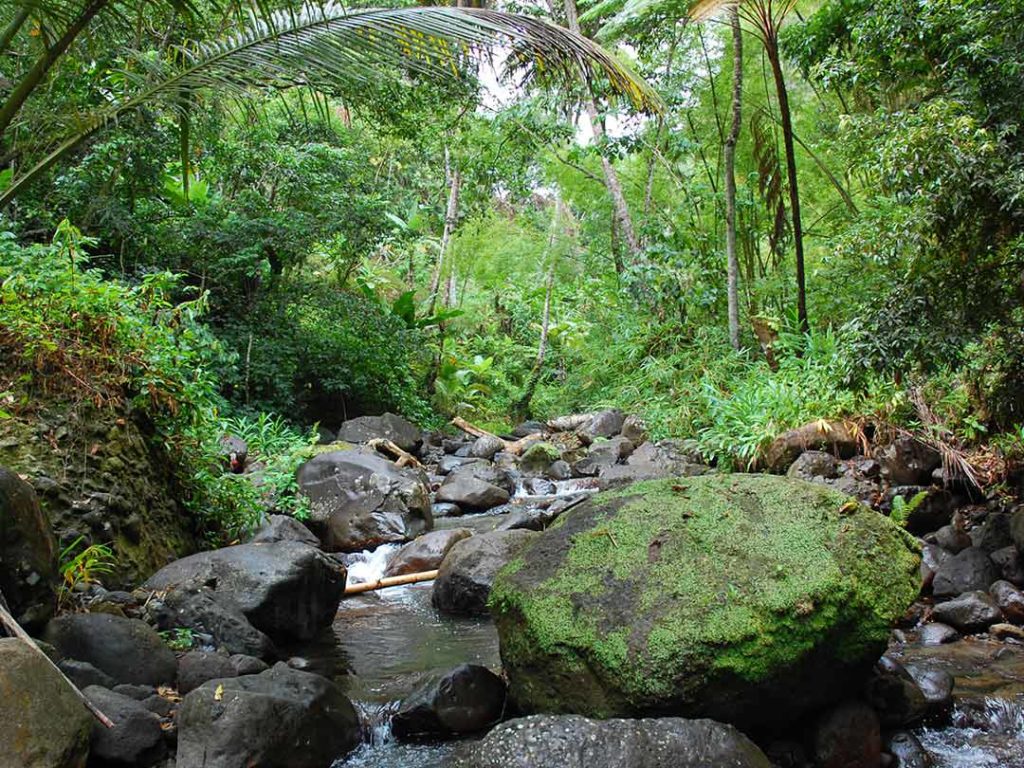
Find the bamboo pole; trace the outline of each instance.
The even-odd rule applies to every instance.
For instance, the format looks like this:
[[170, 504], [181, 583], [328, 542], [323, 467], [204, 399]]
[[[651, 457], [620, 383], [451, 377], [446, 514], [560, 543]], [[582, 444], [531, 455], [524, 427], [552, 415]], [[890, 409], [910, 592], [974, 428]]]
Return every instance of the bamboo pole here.
[[98, 721], [108, 728], [112, 728], [116, 725], [86, 697], [77, 687], [35, 643], [31, 637], [25, 632], [4, 606], [0, 605], [0, 621], [16, 638], [20, 639], [47, 662], [67, 684]]
[[391, 587], [430, 581], [436, 578], [438, 574], [438, 570], [427, 571], [392, 577], [387, 577], [371, 582], [353, 584], [346, 587], [344, 594], [349, 595], [364, 593]]

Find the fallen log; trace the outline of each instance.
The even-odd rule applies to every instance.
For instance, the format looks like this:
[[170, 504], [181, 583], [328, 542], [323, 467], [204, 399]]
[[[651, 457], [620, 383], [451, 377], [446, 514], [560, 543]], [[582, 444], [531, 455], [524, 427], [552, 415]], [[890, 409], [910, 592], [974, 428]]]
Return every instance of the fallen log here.
[[472, 424], [460, 417], [454, 417], [451, 423], [464, 432], [475, 437], [489, 437], [499, 440], [503, 445], [503, 451], [515, 455], [519, 455], [531, 444], [545, 440], [550, 434], [546, 433], [535, 433], [515, 441], [509, 441], [502, 438]]
[[438, 574], [438, 569], [429, 571], [407, 574], [399, 576], [382, 578], [372, 582], [359, 583], [346, 586], [345, 595], [359, 594], [391, 587], [430, 581], [436, 578]]
[[68, 685], [76, 696], [101, 724], [108, 728], [112, 728], [116, 725], [86, 697], [78, 688], [39, 647], [34, 641], [22, 628], [9, 612], [5, 606], [0, 605], [0, 623], [16, 638], [21, 640], [31, 649], [46, 661]]
[[398, 446], [393, 441], [382, 438], [376, 438], [369, 441], [367, 445], [375, 450], [389, 455], [395, 457], [395, 465], [400, 468], [410, 466], [421, 469], [422, 465], [420, 461], [409, 453]]

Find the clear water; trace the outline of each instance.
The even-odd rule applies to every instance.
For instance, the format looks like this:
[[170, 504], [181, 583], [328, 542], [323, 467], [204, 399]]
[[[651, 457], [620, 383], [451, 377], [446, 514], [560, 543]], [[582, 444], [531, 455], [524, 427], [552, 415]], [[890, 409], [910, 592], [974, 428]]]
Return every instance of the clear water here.
[[918, 737], [933, 759], [935, 768], [1024, 768], [1024, 696], [1013, 699], [986, 698], [975, 702], [958, 704], [954, 709], [951, 726], [939, 729], [923, 728], [918, 733]]

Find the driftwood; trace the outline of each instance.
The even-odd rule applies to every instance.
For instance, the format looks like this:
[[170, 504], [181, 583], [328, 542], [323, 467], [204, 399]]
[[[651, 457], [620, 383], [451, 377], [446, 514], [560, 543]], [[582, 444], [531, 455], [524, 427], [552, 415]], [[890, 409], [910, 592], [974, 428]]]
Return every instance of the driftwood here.
[[35, 643], [31, 637], [24, 631], [5, 606], [0, 606], [0, 623], [15, 637], [21, 640], [30, 648], [47, 662], [68, 685], [76, 696], [94, 716], [98, 721], [108, 728], [112, 728], [116, 725], [86, 697], [77, 687]]
[[411, 466], [417, 468], [422, 468], [422, 464], [412, 455], [399, 447], [393, 441], [383, 438], [376, 438], [367, 442], [368, 446], [378, 451], [394, 457], [396, 466], [400, 468], [407, 466]]
[[346, 587], [344, 594], [349, 595], [358, 594], [396, 586], [418, 583], [433, 580], [438, 576], [438, 569], [429, 571], [407, 574], [399, 576], [382, 578], [375, 581], [350, 585]]
[[509, 441], [480, 428], [459, 417], [454, 417], [451, 423], [464, 432], [475, 437], [489, 437], [499, 440], [503, 446], [502, 450], [513, 455], [519, 455], [532, 444], [545, 440], [549, 437], [549, 433], [535, 433], [515, 441]]
[[594, 418], [594, 414], [589, 413], [557, 417], [548, 421], [546, 425], [551, 432], [571, 432], [587, 424]]

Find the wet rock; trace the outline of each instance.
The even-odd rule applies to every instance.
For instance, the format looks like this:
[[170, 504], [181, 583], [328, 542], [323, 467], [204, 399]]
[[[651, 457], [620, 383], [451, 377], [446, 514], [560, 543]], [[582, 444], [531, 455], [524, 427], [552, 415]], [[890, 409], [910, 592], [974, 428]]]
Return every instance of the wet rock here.
[[445, 502], [437, 502], [432, 505], [432, 514], [434, 518], [441, 518], [461, 516], [464, 512], [457, 504]]
[[992, 624], [1001, 621], [1002, 614], [994, 599], [987, 592], [979, 591], [972, 591], [963, 594], [949, 601], [936, 605], [933, 611], [933, 615], [936, 620], [950, 625], [963, 632], [968, 633], [982, 631]]
[[492, 459], [497, 452], [504, 450], [504, 441], [495, 436], [488, 435], [479, 437], [475, 440], [471, 447], [470, 452], [471, 457], [487, 460]]
[[924, 695], [911, 675], [898, 663], [893, 662], [885, 669], [877, 669], [865, 686], [864, 697], [877, 713], [882, 725], [888, 727], [894, 727], [910, 725], [921, 720], [927, 712], [928, 705]]
[[513, 530], [479, 534], [457, 542], [450, 550], [443, 562], [433, 588], [432, 599], [434, 606], [443, 613], [469, 615], [486, 615], [488, 598], [497, 572], [517, 555], [538, 534], [524, 530]]
[[320, 540], [303, 523], [291, 517], [283, 515], [269, 515], [266, 521], [257, 530], [248, 543], [273, 543], [281, 541], [296, 541], [320, 548]]
[[300, 491], [310, 500], [312, 521], [321, 535], [324, 547], [331, 551], [358, 551], [375, 548], [381, 544], [407, 541], [432, 527], [431, 503], [427, 479], [422, 471], [409, 468], [401, 468], [377, 454], [345, 449], [320, 454], [303, 465], [298, 471], [297, 480]]
[[930, 756], [916, 736], [912, 732], [900, 730], [890, 733], [884, 738], [884, 749], [896, 759], [895, 768], [930, 768], [934, 765]]
[[385, 439], [391, 441], [400, 448], [409, 452], [416, 452], [422, 441], [422, 434], [418, 427], [400, 416], [390, 413], [377, 416], [363, 416], [346, 421], [341, 425], [336, 440], [354, 443], [366, 443], [375, 439]]
[[154, 765], [166, 756], [167, 750], [160, 724], [160, 718], [137, 700], [101, 687], [92, 686], [83, 691], [90, 701], [115, 723], [114, 728], [108, 728], [97, 722], [92, 723], [90, 742], [89, 766], [147, 768]]
[[595, 477], [604, 469], [615, 465], [633, 453], [634, 448], [632, 442], [622, 437], [593, 443], [587, 455], [572, 465], [573, 474], [580, 477]]
[[62, 659], [58, 664], [59, 669], [80, 689], [95, 685], [112, 689], [117, 683], [113, 678], [95, 667], [90, 663], [74, 659]]
[[[309, 639], [332, 621], [346, 582], [346, 570], [336, 561], [313, 547], [294, 541], [282, 541], [270, 544], [243, 544], [197, 554], [174, 562], [154, 574], [146, 583], [147, 589], [179, 591], [211, 586], [215, 598], [238, 608], [253, 626], [276, 641], [292, 639]], [[237, 652], [248, 652], [243, 650], [228, 649]]]
[[905, 670], [911, 676], [924, 697], [929, 714], [934, 715], [945, 713], [951, 708], [953, 700], [953, 692], [955, 681], [953, 675], [942, 669], [924, 666], [908, 665]]
[[0, 638], [0, 763], [8, 768], [77, 768], [84, 765], [88, 748], [92, 716], [48, 662], [20, 640], [13, 638]]
[[989, 632], [992, 637], [997, 640], [1004, 641], [1011, 640], [1015, 642], [1024, 644], [1024, 628], [1012, 624], [1004, 623], [998, 623], [989, 627]]
[[936, 544], [929, 544], [925, 543], [922, 547], [921, 575], [922, 581], [922, 589], [930, 589], [933, 585], [935, 574], [941, 566], [951, 555]]
[[1007, 620], [1015, 624], [1024, 624], [1024, 593], [1009, 582], [1000, 580], [990, 586], [989, 592]]
[[209, 680], [220, 678], [236, 677], [238, 672], [229, 655], [215, 652], [191, 651], [180, 657], [178, 664], [178, 690], [183, 695], [187, 694]]
[[456, 504], [461, 509], [473, 511], [484, 511], [508, 502], [512, 494], [507, 490], [478, 476], [477, 467], [470, 466], [450, 473], [437, 492], [436, 501]]
[[361, 740], [359, 718], [351, 703], [334, 683], [317, 675], [292, 669], [282, 662], [266, 672], [256, 675], [209, 681], [184, 697], [178, 716], [178, 765], [199, 768], [272, 768], [286, 765], [290, 768], [324, 768], [349, 753]]
[[399, 739], [437, 738], [449, 738], [485, 730], [501, 720], [505, 711], [506, 688], [503, 680], [483, 666], [464, 664], [435, 679], [426, 681], [404, 699], [392, 720], [392, 730]]
[[788, 477], [801, 480], [812, 481], [818, 478], [827, 479], [838, 477], [838, 460], [830, 453], [819, 451], [804, 451], [790, 466], [786, 473]]
[[10, 610], [21, 625], [30, 631], [40, 629], [53, 614], [56, 603], [55, 585], [58, 581], [56, 542], [48, 521], [31, 486], [9, 470], [0, 466], [0, 593], [5, 596]]
[[874, 710], [863, 702], [853, 701], [843, 704], [824, 715], [817, 723], [813, 738], [813, 754], [817, 768], [876, 768], [881, 763], [881, 734], [879, 722]]
[[496, 727], [483, 740], [462, 749], [450, 764], [451, 768], [638, 768], [707, 768], [714, 766], [737, 768], [770, 768], [771, 764], [757, 746], [732, 726], [706, 720], [686, 720], [679, 718], [624, 720], [594, 720], [574, 715], [540, 715], [508, 721]]
[[122, 618], [106, 614], [65, 614], [54, 619], [48, 624], [44, 636], [46, 641], [52, 644], [62, 656], [87, 662], [111, 677], [118, 683], [136, 683], [152, 685], [174, 684], [177, 666], [175, 656], [153, 629], [142, 620]]
[[942, 527], [935, 532], [934, 537], [935, 543], [944, 550], [952, 554], [956, 554], [972, 546], [972, 539], [961, 527], [955, 524], [950, 524]]
[[648, 431], [646, 423], [639, 416], [633, 415], [629, 415], [624, 418], [621, 430], [621, 435], [632, 442], [636, 447], [646, 442], [648, 438]]
[[527, 437], [531, 435], [543, 433], [546, 431], [546, 427], [542, 422], [530, 420], [516, 425], [512, 432], [513, 437], [519, 439]]
[[985, 590], [999, 577], [988, 553], [976, 547], [971, 547], [946, 559], [937, 570], [932, 586], [935, 597], [943, 597], [955, 595], [970, 591]]
[[672, 477], [698, 476], [709, 472], [710, 468], [695, 461], [673, 441], [663, 441], [657, 444], [646, 443], [637, 448], [625, 461], [625, 465], [616, 465], [603, 469], [600, 474], [602, 488], [612, 488], [643, 480], [658, 479]]
[[259, 658], [242, 654], [234, 654], [229, 657], [237, 676], [256, 674], [263, 672], [269, 669], [269, 665]]
[[[736, 474], [665, 480], [624, 492], [599, 494], [565, 513], [558, 523], [537, 536], [496, 579], [490, 601], [512, 698], [525, 711], [569, 711], [605, 716], [632, 716], [657, 711], [706, 716], [751, 729], [780, 729], [835, 701], [844, 691], [859, 690], [886, 645], [892, 624], [918, 596], [918, 557], [913, 539], [875, 511], [848, 504], [849, 498], [817, 484], [764, 475]], [[768, 590], [766, 574], [800, 586], [799, 590]], [[723, 637], [722, 627], [743, 627]], [[769, 639], [786, 637], [784, 649]], [[842, 632], [842, 651], [833, 638]], [[799, 540], [799, 556], [790, 548]], [[790, 617], [805, 617], [796, 626]]]
[[595, 413], [588, 423], [576, 430], [581, 434], [592, 439], [603, 438], [611, 438], [619, 434], [622, 428], [625, 417], [619, 409], [609, 409]]
[[544, 474], [552, 480], [557, 481], [566, 480], [572, 478], [572, 471], [570, 465], [565, 461], [560, 459], [553, 462], [547, 469]]
[[521, 455], [521, 465], [524, 472], [533, 473], [543, 473], [550, 468], [552, 464], [561, 458], [561, 451], [552, 443], [545, 441], [538, 441], [528, 446]]
[[900, 496], [908, 503], [920, 493], [925, 493], [923, 499], [910, 510], [905, 523], [906, 529], [916, 535], [923, 535], [937, 530], [951, 521], [955, 510], [960, 503], [960, 499], [948, 490], [932, 486], [893, 486], [888, 493], [889, 499]]
[[462, 457], [446, 455], [438, 463], [437, 470], [441, 475], [446, 475], [464, 466], [481, 463], [481, 459], [469, 457]]
[[850, 458], [857, 454], [857, 429], [852, 423], [840, 422], [826, 422], [818, 420], [788, 431], [776, 438], [770, 445], [765, 454], [765, 465], [768, 471], [777, 474], [785, 473], [801, 453], [810, 450], [820, 450], [829, 452], [841, 458]]
[[1014, 511], [1010, 520], [1010, 531], [1013, 542], [1020, 552], [1024, 553], [1024, 505]]
[[1014, 545], [994, 551], [990, 556], [1002, 579], [1011, 583], [1018, 587], [1024, 587], [1024, 560]]
[[262, 658], [273, 658], [276, 654], [276, 648], [268, 635], [254, 627], [230, 595], [218, 594], [208, 587], [192, 588], [174, 589], [150, 607], [151, 616], [161, 630], [190, 629], [210, 637], [217, 648], [222, 648], [230, 653], [245, 654]]
[[456, 543], [472, 535], [472, 530], [465, 528], [459, 528], [435, 531], [425, 534], [398, 550], [391, 558], [384, 573], [386, 577], [395, 576], [432, 570], [439, 568], [445, 557]]
[[954, 642], [960, 639], [960, 634], [952, 627], [946, 624], [939, 622], [932, 622], [924, 626], [920, 632], [919, 639], [922, 644], [928, 646], [934, 646]]
[[983, 523], [972, 530], [970, 536], [974, 545], [988, 553], [992, 553], [1013, 544], [1010, 528], [1010, 515], [1000, 512], [996, 512], [988, 515]]
[[913, 485], [926, 486], [931, 484], [933, 471], [941, 465], [941, 455], [933, 448], [911, 437], [899, 437], [876, 454], [881, 470], [882, 477], [893, 485]]

